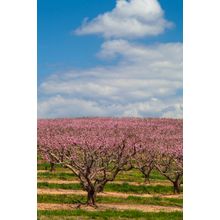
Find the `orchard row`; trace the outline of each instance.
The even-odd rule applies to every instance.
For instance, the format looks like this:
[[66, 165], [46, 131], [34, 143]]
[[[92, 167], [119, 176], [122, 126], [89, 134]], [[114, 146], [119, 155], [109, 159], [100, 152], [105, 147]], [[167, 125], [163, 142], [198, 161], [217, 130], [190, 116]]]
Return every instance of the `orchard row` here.
[[38, 152], [45, 160], [52, 164], [60, 164], [69, 169], [78, 177], [83, 188], [87, 193], [87, 205], [96, 206], [96, 197], [97, 193], [102, 192], [107, 183], [114, 180], [121, 171], [127, 171], [133, 168], [139, 169], [148, 181], [152, 170], [156, 169], [172, 183], [174, 188], [174, 193], [179, 193], [183, 175], [183, 143], [182, 136], [183, 124], [181, 119], [162, 119], [116, 118], [79, 118], [77, 119], [64, 119], [38, 120]]

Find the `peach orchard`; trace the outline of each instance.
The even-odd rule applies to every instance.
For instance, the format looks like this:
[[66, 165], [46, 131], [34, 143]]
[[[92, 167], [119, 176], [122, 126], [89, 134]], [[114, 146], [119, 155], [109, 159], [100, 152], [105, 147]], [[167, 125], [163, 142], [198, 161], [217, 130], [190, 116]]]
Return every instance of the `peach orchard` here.
[[83, 188], [87, 193], [87, 205], [96, 206], [96, 195], [104, 190], [106, 183], [113, 181], [120, 172], [134, 169], [138, 169], [144, 176], [146, 181], [149, 181], [150, 174], [153, 169], [157, 170], [173, 184], [174, 193], [179, 193], [183, 175], [183, 161], [182, 148], [183, 150], [182, 131], [183, 125], [181, 119], [150, 119], [128, 118], [77, 118], [73, 119], [38, 119], [38, 152], [44, 159], [52, 164], [60, 164], [67, 169], [71, 170], [78, 178]]

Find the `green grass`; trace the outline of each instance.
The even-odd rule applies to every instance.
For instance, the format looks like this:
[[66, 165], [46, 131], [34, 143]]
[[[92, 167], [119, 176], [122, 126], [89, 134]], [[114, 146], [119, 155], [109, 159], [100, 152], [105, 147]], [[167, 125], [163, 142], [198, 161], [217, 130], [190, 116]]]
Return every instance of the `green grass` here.
[[142, 185], [138, 186], [134, 185], [129, 185], [129, 183], [118, 184], [114, 183], [110, 183], [105, 186], [105, 191], [111, 191], [127, 193], [135, 193], [139, 194], [148, 193], [155, 193], [166, 194], [174, 192], [172, 186], [153, 185]]
[[[155, 205], [164, 206], [169, 206], [182, 207], [183, 203], [183, 199], [173, 198], [169, 198], [151, 197], [147, 198], [135, 196], [130, 196], [125, 199], [126, 198], [114, 197], [110, 197], [104, 196], [106, 197], [101, 196], [97, 196], [97, 200], [96, 198], [97, 203], [114, 203], [135, 204]], [[41, 194], [39, 195], [38, 196], [38, 203], [45, 203], [72, 204], [76, 204], [80, 202], [86, 202], [86, 196], [82, 195], [53, 195]]]
[[[49, 164], [51, 163], [38, 163], [37, 165], [37, 169], [40, 170], [50, 170], [51, 165]], [[63, 171], [68, 169], [64, 168], [63, 167], [63, 166], [59, 164], [55, 165], [55, 170]]]
[[[66, 180], [70, 180], [74, 178], [75, 177], [76, 179], [76, 176], [72, 173], [65, 173], [62, 171], [68, 171], [68, 169], [58, 166], [57, 168], [56, 166], [56, 172], [52, 172], [38, 173], [38, 177], [40, 178], [57, 179]], [[133, 170], [125, 172], [122, 172], [118, 174], [115, 180], [118, 181], [128, 182], [132, 182], [143, 183], [144, 181], [144, 176], [138, 170], [134, 169]], [[157, 180], [161, 181], [162, 180], [166, 180], [165, 177], [161, 176], [157, 171], [152, 171], [152, 173], [150, 179], [155, 181]], [[38, 164], [38, 168], [44, 168], [46, 167], [48, 168], [44, 169], [43, 170], [49, 170], [50, 168], [49, 164]]]
[[165, 177], [160, 174], [157, 170], [153, 170], [151, 173], [150, 178], [152, 180], [167, 180]]
[[[38, 211], [38, 220], [58, 220], [62, 219], [65, 220], [78, 219], [76, 220], [107, 219], [113, 220], [120, 219], [159, 220], [183, 220], [183, 212], [174, 212], [168, 213], [164, 212], [156, 213], [148, 213], [132, 210], [121, 211], [112, 209], [103, 211], [87, 211], [79, 209], [80, 210], [50, 210]], [[138, 194], [148, 193], [153, 194], [155, 193], [160, 194], [167, 194], [172, 193], [173, 189], [172, 186], [162, 185], [130, 185], [129, 182], [144, 183], [144, 177], [139, 170], [134, 169], [127, 172], [122, 172], [118, 174], [115, 180], [125, 182], [122, 184], [112, 182], [107, 184], [104, 191], [109, 192], [135, 193]], [[59, 180], [79, 180], [72, 172], [64, 172], [69, 170], [59, 165], [55, 165], [56, 172], [49, 172], [50, 169], [50, 164], [39, 161], [38, 170], [47, 170], [48, 172], [42, 173], [38, 173], [38, 178], [45, 179], [46, 182], [38, 183], [38, 188], [62, 189], [77, 190], [82, 189], [80, 183], [70, 184], [61, 184], [47, 183], [46, 181], [50, 179]], [[147, 198], [135, 196], [130, 196], [126, 199], [124, 198], [107, 196], [97, 196], [97, 204], [102, 203], [114, 203], [133, 204], [156, 205], [162, 206], [183, 207], [183, 200], [180, 198], [162, 198], [154, 196]], [[77, 204], [86, 201], [86, 195], [46, 195], [42, 194], [38, 196], [38, 202], [41, 203]], [[163, 177], [159, 172], [155, 170], [151, 172], [150, 180], [163, 182], [167, 178]]]
[[39, 182], [41, 183], [37, 183], [37, 188], [42, 188], [57, 189], [68, 189], [77, 190], [81, 190], [82, 188], [80, 184], [58, 184], [43, 182]]
[[[132, 181], [137, 182], [143, 182], [144, 180], [144, 176], [140, 171], [136, 169], [133, 169], [129, 171], [123, 171], [117, 175], [116, 179], [117, 181], [132, 182]], [[166, 178], [160, 174], [157, 170], [153, 170], [151, 173], [150, 178], [152, 180], [166, 180]], [[50, 164], [48, 163], [39, 163], [37, 166], [38, 170], [50, 170]], [[68, 169], [67, 168], [63, 168], [62, 165], [55, 165], [56, 173], [59, 172], [68, 171]], [[49, 178], [59, 178], [58, 176], [54, 175], [55, 176], [51, 175], [50, 174]]]
[[[75, 219], [79, 220], [103, 219], [108, 219], [113, 220], [120, 219], [159, 220], [183, 220], [183, 212], [174, 212], [168, 213], [164, 212], [156, 213], [148, 213], [132, 210], [121, 211], [117, 210], [93, 211], [87, 211], [79, 209], [80, 210], [50, 210], [38, 211], [38, 220], [61, 220], [59, 219], [67, 220]], [[107, 184], [104, 191], [109, 192], [135, 193], [137, 194], [148, 193], [152, 194], [156, 193], [161, 194], [167, 194], [172, 193], [173, 189], [172, 186], [162, 185], [130, 185], [129, 182], [144, 183], [144, 177], [138, 170], [134, 169], [127, 172], [122, 172], [117, 176], [115, 180], [125, 182], [122, 184], [112, 182]], [[38, 178], [45, 179], [46, 182], [38, 183], [38, 188], [62, 189], [77, 190], [82, 189], [80, 183], [70, 184], [61, 184], [47, 183], [46, 181], [50, 179], [59, 180], [79, 180], [72, 172], [67, 173], [68, 169], [64, 168], [60, 165], [56, 165], [56, 172], [49, 172], [50, 164], [46, 163], [38, 163], [38, 170], [48, 170], [48, 172], [42, 173], [38, 173]], [[127, 198], [104, 196], [97, 196], [97, 204], [102, 203], [110, 203], [137, 204], [154, 205], [165, 206], [182, 207], [184, 201], [180, 198], [162, 198], [154, 196], [147, 198], [135, 196], [130, 196]], [[48, 195], [40, 194], [38, 197], [38, 203], [76, 204], [86, 201], [86, 195]], [[162, 183], [165, 178], [156, 171], [152, 171], [150, 180], [155, 181], [159, 181]]]
[[[116, 180], [121, 181], [126, 181], [143, 182], [144, 180], [144, 176], [139, 170], [135, 169], [128, 171], [119, 173], [119, 174], [116, 178]], [[159, 171], [154, 170], [151, 172], [150, 179], [153, 180], [165, 180], [167, 179], [158, 172]]]
[[[140, 194], [147, 193], [151, 194], [152, 193], [169, 194], [173, 192], [173, 188], [172, 186], [152, 185], [142, 185], [138, 186], [134, 185], [130, 185], [127, 183], [120, 184], [112, 183], [107, 183], [104, 189], [104, 191], [109, 192], [114, 192], [131, 193], [135, 193]], [[78, 190], [82, 189], [81, 185], [76, 183], [72, 184], [58, 184], [54, 183], [40, 182], [42, 183], [38, 183], [38, 188], [42, 188], [59, 189], [67, 189]]]
[[76, 176], [72, 173], [55, 172], [54, 172], [47, 172], [43, 173], [39, 173], [37, 174], [38, 178], [54, 179], [63, 180], [72, 180], [76, 179], [77, 180]]
[[[82, 210], [57, 210], [49, 211], [45, 210], [47, 211], [38, 211], [38, 219], [40, 220], [42, 216], [47, 216], [49, 220], [50, 219], [55, 216], [61, 217], [63, 219], [62, 217], [79, 217], [77, 216], [89, 217], [86, 219], [119, 219], [117, 218], [124, 219], [137, 219], [154, 220], [182, 220], [183, 218], [183, 214], [182, 212], [178, 212], [164, 213], [166, 212], [153, 213], [151, 212], [147, 213], [139, 211], [132, 210], [120, 211], [115, 210], [95, 211], [91, 211], [93, 212]], [[72, 218], [67, 218], [70, 219]]]

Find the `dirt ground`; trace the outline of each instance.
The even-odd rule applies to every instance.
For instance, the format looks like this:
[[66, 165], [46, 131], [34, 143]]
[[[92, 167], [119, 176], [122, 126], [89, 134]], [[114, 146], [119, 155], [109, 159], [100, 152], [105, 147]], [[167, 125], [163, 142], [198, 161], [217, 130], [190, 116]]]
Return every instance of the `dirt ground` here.
[[[75, 184], [80, 182], [77, 180], [58, 180], [39, 178], [38, 180], [39, 184], [40, 182], [44, 182], [58, 184], [72, 184], [70, 183]], [[147, 185], [149, 184], [145, 183], [130, 182], [122, 181], [115, 181], [111, 182], [108, 183], [112, 183], [119, 184], [129, 183], [129, 185], [139, 186], [144, 185], [148, 186]], [[151, 181], [150, 185], [159, 185], [168, 186], [172, 186], [172, 185], [169, 181], [163, 180], [161, 181]]]
[[[126, 198], [129, 196], [145, 197], [153, 197], [170, 198], [182, 198], [182, 194], [173, 194], [169, 195], [153, 194], [141, 194], [129, 193], [111, 192], [105, 192], [97, 194], [101, 196], [112, 197], [117, 197]], [[40, 194], [54, 194], [59, 195], [63, 194], [82, 195], [86, 195], [86, 192], [81, 190], [75, 190], [57, 189], [37, 189], [37, 193]]]
[[[107, 209], [124, 210], [136, 210], [146, 212], [167, 212], [182, 211], [182, 208], [176, 207], [172, 207], [148, 205], [144, 205], [128, 204], [108, 204], [100, 203], [99, 205], [98, 203], [98, 208], [95, 208], [87, 206], [81, 206], [80, 208], [85, 210], [92, 211], [103, 211]], [[65, 204], [58, 204], [42, 203], [38, 203], [38, 210], [72, 210], [77, 209], [77, 205]]]

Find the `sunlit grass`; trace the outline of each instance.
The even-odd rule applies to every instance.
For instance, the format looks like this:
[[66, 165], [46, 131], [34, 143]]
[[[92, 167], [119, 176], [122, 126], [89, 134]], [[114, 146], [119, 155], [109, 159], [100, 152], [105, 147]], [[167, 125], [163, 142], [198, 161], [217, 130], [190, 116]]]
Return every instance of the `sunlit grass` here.
[[[145, 194], [149, 193], [150, 194], [154, 193], [163, 194], [170, 194], [173, 192], [173, 188], [172, 186], [154, 185], [129, 185], [129, 183], [118, 184], [114, 183], [107, 183], [104, 189], [104, 191], [109, 192], [115, 192], [130, 193]], [[83, 188], [81, 186], [79, 183], [65, 184], [50, 183], [44, 182], [40, 182], [42, 183], [38, 183], [38, 188], [42, 188], [57, 189], [79, 190]]]
[[[125, 219], [170, 220], [182, 220], [183, 216], [182, 212], [174, 212], [168, 213], [164, 212], [156, 213], [147, 213], [139, 211], [130, 210], [122, 211], [117, 210], [93, 211], [92, 212], [83, 210], [48, 210], [44, 211], [38, 211], [38, 220], [61, 220], [59, 219], [67, 220], [75, 219], [79, 220], [83, 219], [108, 219], [112, 220], [119, 219]], [[111, 182], [106, 184], [104, 191], [109, 192], [133, 193], [138, 194], [171, 194], [173, 191], [172, 185], [168, 185], [165, 178], [158, 172], [156, 170], [152, 171], [150, 178], [151, 182], [159, 182], [161, 185], [142, 184], [144, 181], [144, 177], [138, 169], [133, 169], [126, 172], [122, 172], [116, 177], [115, 181], [119, 181], [123, 182], [122, 184]], [[58, 165], [55, 172], [50, 172], [50, 164], [46, 163], [38, 163], [38, 170], [45, 170], [48, 172], [39, 172], [37, 177], [46, 182], [38, 182], [38, 188], [55, 189], [82, 190], [80, 183], [68, 183], [64, 184], [52, 183], [47, 183], [47, 180], [64, 180], [71, 181], [78, 180], [78, 178], [66, 168]], [[125, 199], [121, 197], [102, 196], [98, 195], [96, 200], [97, 204], [102, 203], [127, 204], [154, 205], [163, 206], [182, 207], [183, 203], [183, 198], [162, 198], [158, 196], [146, 197], [134, 196], [130, 196]], [[80, 202], [86, 202], [86, 195], [52, 195], [40, 194], [38, 197], [38, 203], [76, 204]], [[133, 185], [128, 182], [135, 182], [142, 185]], [[162, 186], [163, 182], [166, 183]]]
[[[68, 173], [68, 169], [64, 168], [60, 167], [56, 167], [56, 171], [54, 172], [39, 172], [38, 174], [38, 178], [56, 179], [59, 180], [77, 180], [77, 178], [70, 170]], [[135, 169], [125, 172], [122, 172], [118, 174], [115, 180], [116, 181], [128, 182], [132, 182], [143, 183], [144, 181], [144, 177], [142, 173]], [[163, 176], [156, 171], [152, 171], [150, 178], [150, 180], [155, 181], [161, 181], [166, 180]], [[39, 167], [42, 166], [46, 167], [46, 164], [42, 165], [38, 165]], [[48, 167], [46, 170], [49, 170], [49, 164]]]
[[[174, 198], [169, 198], [151, 197], [147, 198], [135, 196], [130, 196], [125, 199], [126, 198], [114, 197], [107, 197], [97, 196], [97, 200], [96, 198], [97, 203], [113, 203], [134, 204], [141, 204], [150, 205], [167, 206], [182, 207], [183, 201], [182, 199]], [[85, 201], [86, 203], [86, 196], [82, 195], [65, 195], [67, 194], [61, 195], [53, 195], [42, 194], [38, 195], [38, 203], [48, 203], [69, 204], [76, 204], [80, 202], [84, 203]]]
[[[59, 210], [49, 211], [45, 210], [47, 211], [38, 211], [38, 219], [41, 220], [60, 220], [61, 218], [65, 220], [75, 219], [74, 216], [78, 219], [106, 219], [104, 220], [111, 219], [111, 220], [118, 219], [135, 219], [156, 220], [182, 220], [183, 218], [183, 213], [181, 212], [170, 212], [172, 213], [161, 212], [155, 213], [151, 212], [147, 213], [139, 211], [132, 210], [120, 211], [115, 210], [95, 211], [91, 211], [93, 212], [82, 210]], [[82, 218], [77, 218], [79, 217], [84, 217]]]

